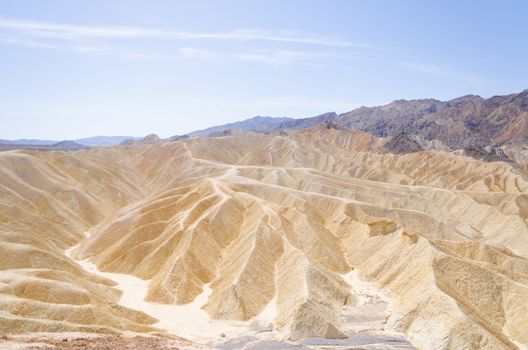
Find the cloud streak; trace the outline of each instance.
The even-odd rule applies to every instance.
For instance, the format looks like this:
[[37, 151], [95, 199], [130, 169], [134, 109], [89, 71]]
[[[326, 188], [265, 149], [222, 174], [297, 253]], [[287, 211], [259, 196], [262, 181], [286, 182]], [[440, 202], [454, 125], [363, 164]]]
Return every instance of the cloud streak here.
[[45, 22], [0, 18], [0, 30], [15, 33], [47, 38], [62, 39], [78, 39], [95, 38], [118, 39], [157, 38], [163, 39], [182, 40], [243, 41], [266, 41], [336, 47], [351, 47], [367, 49], [377, 49], [373, 45], [351, 42], [347, 40], [326, 36], [305, 35], [295, 32], [275, 32], [252, 30], [237, 30], [222, 32], [197, 32], [162, 30], [139, 27], [115, 26], [92, 26], [61, 24]]
[[[353, 61], [375, 63], [381, 65], [389, 65], [425, 74], [475, 82], [481, 82], [487, 79], [477, 76], [458, 72], [448, 67], [403, 57], [394, 51], [363, 43], [357, 43], [344, 39], [328, 36], [312, 35], [291, 31], [276, 32], [252, 30], [237, 30], [221, 32], [197, 32], [166, 30], [127, 26], [93, 26], [62, 24], [37, 21], [0, 18], [0, 44], [21, 46], [29, 48], [55, 50], [94, 55], [118, 57], [122, 59], [141, 61], [155, 60], [189, 62], [212, 62], [228, 64], [245, 62], [255, 64], [278, 66], [294, 64], [319, 65], [336, 64], [348, 64]], [[206, 49], [195, 47], [212, 42], [259, 42], [259, 49], [238, 48], [234, 49]], [[129, 44], [136, 39], [157, 39], [179, 43], [175, 45], [166, 44], [161, 51], [147, 50], [139, 44], [136, 49], [131, 49]], [[279, 43], [290, 44], [287, 49], [278, 47]]]

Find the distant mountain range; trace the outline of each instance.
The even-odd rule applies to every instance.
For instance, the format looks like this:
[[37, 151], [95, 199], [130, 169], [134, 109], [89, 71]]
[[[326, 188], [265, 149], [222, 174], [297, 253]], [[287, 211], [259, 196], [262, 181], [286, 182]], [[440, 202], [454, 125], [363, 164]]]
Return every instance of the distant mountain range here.
[[387, 146], [399, 153], [423, 150], [426, 143], [431, 147], [447, 148], [452, 150], [461, 149], [473, 156], [488, 160], [511, 160], [519, 162], [528, 162], [528, 89], [520, 93], [503, 96], [495, 96], [487, 99], [474, 95], [469, 95], [446, 101], [441, 101], [434, 99], [406, 100], [398, 100], [386, 105], [375, 107], [362, 107], [343, 114], [329, 113], [310, 118], [299, 119], [283, 118], [257, 117], [234, 123], [212, 127], [190, 133], [189, 136], [211, 136], [226, 135], [228, 130], [241, 130], [264, 133], [303, 129], [324, 122], [332, 121], [332, 125], [347, 130], [361, 130], [377, 136], [396, 138]]
[[[26, 139], [8, 140], [0, 139], [0, 149], [76, 149], [80, 149], [90, 147], [102, 147], [118, 145], [127, 140], [140, 140], [142, 137], [124, 136], [97, 136], [91, 137], [61, 141], [55, 140]], [[39, 147], [41, 146], [48, 146], [46, 147]]]
[[142, 137], [126, 136], [96, 136], [92, 137], [77, 139], [73, 141], [82, 145], [93, 147], [98, 146], [110, 146], [117, 145], [121, 143], [126, 140], [138, 140]]
[[428, 149], [455, 150], [461, 149], [469, 155], [486, 160], [501, 160], [528, 163], [528, 89], [519, 93], [492, 97], [487, 99], [474, 95], [469, 95], [446, 101], [440, 101], [435, 99], [397, 100], [386, 105], [374, 107], [361, 107], [346, 113], [338, 114], [331, 112], [308, 118], [298, 119], [282, 117], [278, 118], [258, 116], [241, 121], [194, 131], [186, 135], [179, 135], [163, 140], [152, 134], [145, 138], [126, 136], [98, 136], [74, 140], [68, 144], [58, 144], [58, 141], [26, 139], [16, 140], [0, 140], [0, 149], [26, 148], [33, 149], [80, 149], [84, 147], [102, 147], [122, 144], [129, 145], [137, 143], [152, 143], [178, 140], [189, 137], [211, 137], [232, 135], [234, 131], [239, 132], [249, 131], [259, 133], [282, 132], [305, 129], [318, 124], [332, 122], [327, 126], [348, 130], [361, 130], [380, 137], [388, 137], [394, 139], [387, 144], [391, 152], [401, 153], [412, 152]]
[[301, 119], [262, 117], [256, 117], [242, 121], [213, 127], [192, 132], [188, 136], [207, 136], [227, 130], [244, 130], [264, 133], [296, 129], [302, 129], [331, 120], [350, 130], [362, 130], [381, 137], [395, 136], [402, 133], [417, 134], [428, 140], [438, 140], [451, 147], [482, 146], [524, 142], [528, 140], [528, 89], [520, 93], [503, 96], [497, 96], [487, 99], [474, 95], [469, 95], [446, 101], [432, 99], [410, 100], [398, 100], [386, 105], [375, 107], [362, 107], [343, 114], [327, 113], [314, 117]]
[[51, 144], [38, 144], [38, 140], [31, 140], [37, 142], [33, 144], [29, 143], [28, 144], [6, 143], [0, 144], [0, 151], [12, 150], [16, 149], [35, 150], [45, 151], [58, 150], [66, 150], [64, 151], [73, 150], [77, 150], [86, 149], [90, 148], [90, 147], [76, 143], [77, 142], [67, 140], [58, 142]]
[[268, 132], [282, 123], [294, 120], [295, 119], [282, 117], [277, 118], [257, 116], [252, 118], [237, 122], [216, 126], [211, 127], [201, 130], [199, 130], [189, 133], [188, 136], [209, 136], [215, 133], [222, 132], [225, 130], [249, 130], [257, 132]]
[[10, 140], [0, 139], [0, 145], [51, 145], [58, 142], [60, 142], [56, 140], [50, 140], [30, 139], [24, 139]]
[[314, 117], [299, 119], [280, 117], [276, 118], [270, 117], [257, 116], [252, 118], [237, 122], [216, 126], [201, 130], [199, 130], [189, 133], [188, 136], [214, 136], [219, 135], [228, 130], [235, 130], [252, 131], [262, 133], [267, 133], [273, 131], [292, 129], [298, 130], [307, 128], [329, 120], [333, 120], [337, 117], [337, 113], [331, 112]]

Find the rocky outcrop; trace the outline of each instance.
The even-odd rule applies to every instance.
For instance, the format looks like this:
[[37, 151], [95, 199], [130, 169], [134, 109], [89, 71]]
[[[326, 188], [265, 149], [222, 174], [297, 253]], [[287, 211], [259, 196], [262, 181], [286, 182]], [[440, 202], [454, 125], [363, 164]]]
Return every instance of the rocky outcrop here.
[[417, 140], [417, 137], [414, 137], [405, 133], [401, 133], [389, 139], [389, 141], [383, 147], [389, 151], [396, 154], [406, 153], [410, 153], [417, 152], [425, 150]]

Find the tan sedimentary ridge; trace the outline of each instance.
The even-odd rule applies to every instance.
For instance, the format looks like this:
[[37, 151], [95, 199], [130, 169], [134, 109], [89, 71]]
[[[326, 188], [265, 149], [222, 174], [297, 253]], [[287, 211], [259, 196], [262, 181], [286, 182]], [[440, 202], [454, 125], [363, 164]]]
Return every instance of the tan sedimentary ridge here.
[[367, 134], [319, 127], [288, 134], [252, 135], [186, 139], [175, 142], [89, 150], [72, 153], [15, 151], [0, 154], [0, 327], [3, 332], [83, 330], [92, 332], [123, 331], [156, 332], [152, 316], [117, 305], [119, 293], [110, 281], [87, 272], [63, 253], [78, 243], [71, 256], [76, 259], [90, 259], [101, 271], [128, 274], [150, 281], [146, 301], [170, 304], [190, 303], [208, 287], [212, 289], [204, 308], [213, 319], [251, 320], [273, 303], [277, 310], [273, 327], [292, 339], [346, 336], [341, 315], [344, 306], [356, 303], [354, 291], [342, 276], [355, 269], [362, 279], [372, 282], [392, 300], [387, 326], [405, 332], [416, 347], [427, 349], [447, 348], [492, 349], [528, 346], [528, 210], [528, 174], [521, 168], [498, 162], [487, 163], [454, 154], [427, 151], [401, 155], [389, 154], [383, 147], [385, 140]]

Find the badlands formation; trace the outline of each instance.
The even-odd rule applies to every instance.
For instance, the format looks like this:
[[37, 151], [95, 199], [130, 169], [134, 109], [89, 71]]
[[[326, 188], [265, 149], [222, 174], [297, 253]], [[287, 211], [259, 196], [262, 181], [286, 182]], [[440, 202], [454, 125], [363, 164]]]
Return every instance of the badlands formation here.
[[264, 134], [239, 133], [213, 138], [193, 137], [176, 141], [65, 152], [11, 151], [0, 153], [0, 332], [12, 334], [31, 332], [137, 333], [172, 337], [192, 346], [176, 336], [222, 348], [241, 348], [243, 336], [259, 340], [257, 334], [269, 333], [268, 348], [288, 348], [289, 341], [301, 342], [304, 349], [312, 348], [307, 338], [345, 339], [377, 326], [378, 335], [404, 339], [399, 348], [440, 349], [512, 349], [528, 347], [528, 174], [525, 167], [512, 163], [479, 161], [456, 152], [424, 151], [396, 155], [383, 146], [389, 141], [366, 134], [318, 125], [307, 130]]

